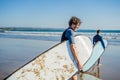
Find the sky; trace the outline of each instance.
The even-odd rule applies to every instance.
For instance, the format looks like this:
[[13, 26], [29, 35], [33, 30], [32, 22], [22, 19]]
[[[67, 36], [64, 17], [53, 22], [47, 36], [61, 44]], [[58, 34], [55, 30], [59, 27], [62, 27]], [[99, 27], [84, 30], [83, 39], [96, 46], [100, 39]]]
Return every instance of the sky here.
[[108, 30], [106, 29], [113, 30], [120, 30], [120, 0], [0, 0], [0, 27], [30, 27], [55, 28], [67, 28], [68, 26], [68, 22], [71, 17], [74, 16], [79, 17], [82, 22], [80, 29], [97, 29]]

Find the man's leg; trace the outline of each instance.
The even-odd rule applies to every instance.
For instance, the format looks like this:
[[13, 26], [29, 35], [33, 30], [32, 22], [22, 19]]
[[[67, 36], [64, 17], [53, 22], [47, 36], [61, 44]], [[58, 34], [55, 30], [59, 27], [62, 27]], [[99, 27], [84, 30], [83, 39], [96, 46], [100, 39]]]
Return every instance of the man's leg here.
[[72, 80], [77, 80], [77, 75], [73, 75], [75, 76], [72, 76]]
[[98, 67], [99, 67], [103, 64], [100, 64], [100, 57], [98, 60]]

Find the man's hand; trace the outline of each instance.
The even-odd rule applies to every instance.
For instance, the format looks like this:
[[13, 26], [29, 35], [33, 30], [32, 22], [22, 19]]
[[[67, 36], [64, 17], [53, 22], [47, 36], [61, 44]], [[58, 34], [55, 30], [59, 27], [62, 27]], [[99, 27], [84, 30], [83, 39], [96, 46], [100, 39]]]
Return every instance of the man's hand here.
[[83, 66], [78, 62], [78, 68], [82, 70]]

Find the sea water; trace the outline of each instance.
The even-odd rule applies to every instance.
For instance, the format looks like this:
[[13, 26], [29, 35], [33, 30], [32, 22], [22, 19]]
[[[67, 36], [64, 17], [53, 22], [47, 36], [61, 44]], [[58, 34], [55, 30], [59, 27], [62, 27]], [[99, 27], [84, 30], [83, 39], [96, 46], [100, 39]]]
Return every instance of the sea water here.
[[[60, 41], [60, 40], [62, 33], [65, 29], [61, 29], [49, 28], [33, 28], [20, 27], [16, 28], [0, 28], [1, 33], [0, 34], [0, 38], [9, 38], [24, 39], [28, 39], [37, 40], [41, 40], [56, 41]], [[102, 34], [101, 32], [101, 36], [103, 36], [103, 38], [107, 39], [109, 43], [109, 44], [113, 44], [117, 45], [120, 44], [120, 30], [101, 30]], [[91, 40], [96, 33], [96, 30], [79, 30], [75, 33], [78, 35], [78, 34], [83, 35], [85, 35], [91, 38]]]
[[[28, 62], [37, 56], [41, 53], [53, 46], [60, 42], [60, 40], [62, 33], [65, 29], [45, 28], [20, 28], [22, 27], [16, 28], [12, 28], [8, 27], [10, 28], [0, 28], [0, 80], [1, 80], [10, 74], [21, 66]], [[120, 65], [118, 65], [119, 61], [120, 61], [119, 58], [120, 54], [119, 56], [120, 49], [119, 51], [120, 45], [120, 30], [102, 30], [101, 36], [106, 39], [107, 39], [109, 45], [105, 52], [105, 53], [103, 56], [102, 62], [103, 64], [101, 72], [101, 77], [102, 79], [111, 80], [120, 79], [118, 75], [119, 72], [118, 72]], [[93, 36], [96, 35], [96, 30], [77, 30], [79, 31], [75, 32], [75, 35], [85, 35], [89, 37], [90, 37], [91, 41], [92, 41]], [[111, 64], [113, 67], [114, 68], [109, 67]], [[112, 74], [113, 72], [114, 74], [113, 76]], [[112, 75], [113, 77], [110, 76]], [[111, 72], [111, 75], [110, 73]]]

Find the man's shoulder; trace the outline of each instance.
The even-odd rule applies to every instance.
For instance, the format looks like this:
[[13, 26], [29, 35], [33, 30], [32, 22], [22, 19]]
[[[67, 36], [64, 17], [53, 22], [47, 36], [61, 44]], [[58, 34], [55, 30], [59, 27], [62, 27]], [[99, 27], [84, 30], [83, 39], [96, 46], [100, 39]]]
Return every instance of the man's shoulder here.
[[69, 33], [73, 33], [74, 31], [70, 28], [68, 28], [67, 31]]
[[101, 38], [103, 37], [101, 35], [97, 35]]
[[97, 35], [93, 36], [96, 37], [101, 37], [103, 36]]
[[96, 35], [92, 38], [95, 38], [99, 35]]

